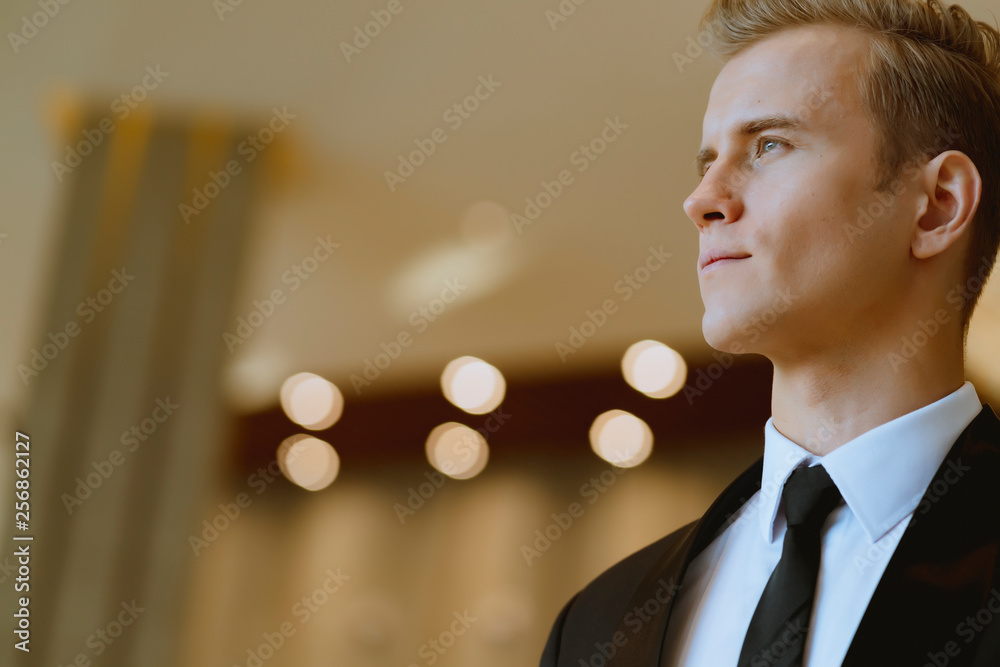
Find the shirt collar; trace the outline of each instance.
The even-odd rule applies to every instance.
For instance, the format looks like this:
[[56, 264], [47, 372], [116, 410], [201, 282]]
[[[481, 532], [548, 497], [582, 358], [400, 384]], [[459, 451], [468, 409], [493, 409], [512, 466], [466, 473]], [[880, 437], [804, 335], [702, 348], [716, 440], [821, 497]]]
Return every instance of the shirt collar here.
[[966, 380], [958, 390], [930, 404], [871, 429], [822, 457], [816, 456], [778, 432], [771, 416], [764, 426], [765, 442], [760, 507], [761, 530], [766, 541], [773, 542], [777, 534], [776, 521], [783, 486], [791, 472], [800, 465], [822, 464], [873, 544], [916, 508], [935, 473], [960, 434], [983, 408], [973, 385]]

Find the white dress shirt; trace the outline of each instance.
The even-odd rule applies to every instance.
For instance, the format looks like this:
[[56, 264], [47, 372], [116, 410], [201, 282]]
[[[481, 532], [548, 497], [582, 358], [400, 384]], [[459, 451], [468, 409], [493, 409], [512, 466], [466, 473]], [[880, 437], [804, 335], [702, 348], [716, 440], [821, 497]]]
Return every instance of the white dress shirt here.
[[765, 444], [761, 490], [746, 502], [714, 539], [691, 563], [679, 588], [665, 638], [664, 665], [671, 667], [715, 667], [736, 665], [756, 605], [781, 555], [786, 526], [783, 509], [779, 510], [782, 487], [793, 469], [800, 465], [822, 464], [845, 500], [831, 512], [823, 527], [821, 560], [810, 630], [803, 650], [805, 667], [832, 667], [841, 665], [878, 582], [933, 476], [962, 431], [981, 411], [982, 405], [973, 385], [967, 381], [959, 389], [937, 401], [870, 430], [822, 457], [815, 456], [778, 432], [770, 417], [764, 426]]

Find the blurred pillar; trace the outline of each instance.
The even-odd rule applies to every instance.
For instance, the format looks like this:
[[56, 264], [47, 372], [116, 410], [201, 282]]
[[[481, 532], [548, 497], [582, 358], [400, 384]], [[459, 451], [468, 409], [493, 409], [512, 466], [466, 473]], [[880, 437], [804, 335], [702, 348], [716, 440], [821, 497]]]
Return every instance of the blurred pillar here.
[[[43, 352], [42, 369], [24, 375], [32, 398], [18, 428], [31, 436], [32, 523], [26, 534], [32, 534], [31, 649], [30, 664], [72, 664], [81, 653], [96, 664], [159, 667], [172, 663], [192, 553], [187, 536], [199, 532], [206, 489], [222, 462], [229, 421], [220, 397], [220, 370], [227, 351], [222, 337], [228, 322], [260, 159], [249, 161], [239, 145], [259, 127], [237, 127], [218, 119], [168, 118], [135, 112], [103, 133], [100, 115], [78, 115], [69, 146], [100, 130], [102, 139], [70, 170], [60, 174], [66, 196], [49, 303], [36, 349]], [[115, 638], [116, 622], [135, 617]], [[7, 641], [3, 650], [20, 657]]]

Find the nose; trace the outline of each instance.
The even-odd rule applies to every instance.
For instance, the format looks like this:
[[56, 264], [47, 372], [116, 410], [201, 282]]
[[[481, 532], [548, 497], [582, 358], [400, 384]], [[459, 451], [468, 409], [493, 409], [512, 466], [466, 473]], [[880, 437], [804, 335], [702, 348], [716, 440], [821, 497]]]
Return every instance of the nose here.
[[683, 207], [686, 214], [702, 233], [713, 220], [720, 220], [725, 223], [735, 222], [742, 214], [743, 208], [737, 189], [738, 182], [732, 171], [725, 170], [718, 159], [707, 172], [701, 182], [685, 201]]

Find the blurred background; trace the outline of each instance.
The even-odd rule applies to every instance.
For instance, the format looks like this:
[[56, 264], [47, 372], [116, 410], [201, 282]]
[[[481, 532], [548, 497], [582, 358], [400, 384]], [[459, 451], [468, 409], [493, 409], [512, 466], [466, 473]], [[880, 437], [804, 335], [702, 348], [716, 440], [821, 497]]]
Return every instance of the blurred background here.
[[[3, 4], [0, 190], [0, 269], [3, 321], [0, 333], [0, 427], [6, 433], [0, 494], [12, 497], [14, 440], [31, 442], [31, 660], [4, 641], [0, 662], [46, 665], [373, 665], [536, 665], [553, 619], [570, 595], [616, 561], [701, 515], [718, 493], [763, 452], [762, 426], [770, 414], [770, 363], [714, 351], [702, 340], [696, 231], [680, 207], [697, 182], [693, 167], [708, 92], [721, 64], [705, 53], [697, 25], [707, 2], [436, 2], [408, 0], [150, 2], [23, 0]], [[969, 333], [968, 374], [986, 403], [1000, 395], [1000, 298], [994, 281], [983, 297]], [[12, 637], [18, 543], [6, 538], [0, 554], [5, 636]], [[962, 3], [978, 18], [989, 19], [987, 0]], [[3, 511], [3, 535], [17, 534], [11, 512]]]

